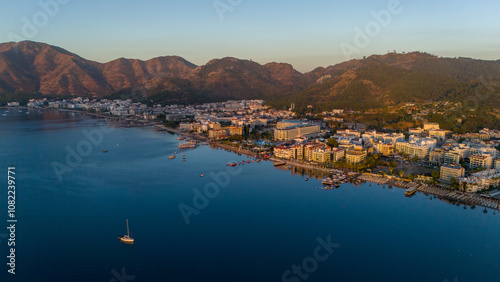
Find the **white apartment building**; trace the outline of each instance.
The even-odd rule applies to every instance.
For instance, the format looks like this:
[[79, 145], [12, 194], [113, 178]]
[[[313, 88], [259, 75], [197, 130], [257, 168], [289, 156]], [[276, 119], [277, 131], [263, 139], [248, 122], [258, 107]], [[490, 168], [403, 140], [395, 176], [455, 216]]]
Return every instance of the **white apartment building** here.
[[483, 167], [488, 169], [492, 168], [493, 160], [492, 156], [488, 155], [472, 155], [469, 157], [470, 161], [470, 168], [476, 168]]

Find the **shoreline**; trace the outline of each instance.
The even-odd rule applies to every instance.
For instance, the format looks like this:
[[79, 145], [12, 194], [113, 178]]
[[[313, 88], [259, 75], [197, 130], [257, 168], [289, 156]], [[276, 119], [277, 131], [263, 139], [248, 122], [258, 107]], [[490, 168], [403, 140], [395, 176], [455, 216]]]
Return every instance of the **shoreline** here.
[[[425, 195], [432, 195], [437, 197], [442, 200], [448, 201], [452, 204], [456, 203], [472, 206], [480, 206], [495, 210], [500, 210], [500, 199], [488, 197], [483, 197], [476, 194], [472, 194], [464, 192], [442, 188], [433, 185], [423, 184], [403, 179], [384, 177], [380, 175], [368, 173], [356, 173], [356, 179], [381, 185], [395, 186], [402, 189], [406, 189], [410, 187], [415, 188], [417, 192], [423, 193]], [[204, 142], [208, 142], [211, 148], [216, 149], [220, 149], [235, 153], [239, 155], [245, 155], [271, 161], [276, 163], [281, 162], [288, 166], [293, 166], [331, 174], [337, 173], [341, 170], [324, 168], [316, 165], [302, 163], [294, 161], [279, 159], [273, 157], [264, 159], [259, 153], [237, 148], [232, 146], [223, 144], [216, 141], [211, 141], [204, 137], [199, 135], [173, 128], [167, 127], [160, 123], [146, 121], [142, 122], [134, 119], [109, 116], [97, 113], [91, 113], [84, 111], [65, 109], [56, 109], [62, 111], [80, 113], [95, 118], [103, 118], [109, 121], [120, 121], [125, 120], [129, 122], [140, 123], [135, 126], [128, 125], [124, 127], [141, 127], [152, 126], [159, 131], [166, 131], [172, 134], [188, 137]], [[402, 181], [407, 183], [401, 185]], [[353, 172], [343, 172], [346, 174]]]
[[216, 142], [210, 142], [210, 147], [214, 147], [218, 149], [221, 149], [235, 153], [236, 153], [239, 155], [245, 155], [253, 157], [260, 157], [260, 154], [247, 150], [235, 148], [235, 147], [223, 144]]
[[470, 206], [480, 206], [496, 210], [500, 210], [500, 200], [495, 198], [482, 197], [480, 195], [442, 188], [432, 185], [419, 183], [403, 179], [393, 178], [393, 179], [379, 175], [368, 173], [363, 173], [358, 179], [369, 182], [375, 183], [379, 185], [383, 185], [394, 186], [403, 189], [410, 189], [414, 188], [418, 192], [422, 193], [425, 195], [430, 195], [437, 196], [439, 199], [451, 201]]

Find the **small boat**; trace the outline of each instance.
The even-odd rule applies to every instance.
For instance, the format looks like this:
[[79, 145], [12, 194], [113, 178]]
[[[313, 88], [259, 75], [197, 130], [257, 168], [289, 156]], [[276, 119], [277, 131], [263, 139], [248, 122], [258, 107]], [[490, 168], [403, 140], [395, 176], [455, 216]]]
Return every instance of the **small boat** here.
[[251, 161], [247, 161], [247, 163], [251, 163]]
[[333, 183], [332, 179], [330, 178], [326, 178], [322, 180], [322, 184], [325, 185], [332, 185]]
[[237, 163], [233, 163], [229, 166], [234, 167], [238, 164]]
[[127, 235], [124, 235], [120, 237], [118, 237], [122, 243], [131, 244], [135, 243], [134, 242], [134, 240], [131, 236], [130, 238], [129, 230], [128, 219], [126, 220], [127, 224]]
[[200, 174], [200, 177], [204, 177], [204, 174]]
[[186, 143], [182, 143], [178, 145], [180, 149], [183, 149], [196, 148], [196, 144]]
[[175, 159], [175, 155], [171, 155], [170, 154], [169, 159]]
[[186, 155], [184, 154], [180, 155], [183, 157]]
[[177, 140], [184, 140], [186, 138], [182, 137], [178, 137]]
[[184, 162], [187, 160], [185, 159], [181, 160]]
[[306, 178], [305, 177], [305, 181], [308, 181], [310, 179]]
[[102, 150], [103, 154], [104, 153], [108, 152], [108, 150]]

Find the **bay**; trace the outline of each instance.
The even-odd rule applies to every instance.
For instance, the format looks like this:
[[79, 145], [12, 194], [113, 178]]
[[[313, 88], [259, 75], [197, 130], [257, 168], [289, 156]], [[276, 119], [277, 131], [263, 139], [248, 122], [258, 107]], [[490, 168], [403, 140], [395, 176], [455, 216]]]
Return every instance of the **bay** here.
[[[16, 275], [7, 274], [8, 238], [0, 237], [1, 263], [0, 281], [121, 281], [197, 281], [288, 281], [347, 281], [455, 281], [496, 281], [500, 273], [499, 216], [491, 210], [463, 208], [419, 193], [411, 198], [406, 198], [403, 191], [366, 183], [359, 186], [345, 184], [339, 189], [327, 191], [313, 188], [321, 185], [320, 180], [290, 173], [290, 171], [274, 168], [271, 162], [250, 163], [233, 168], [225, 166], [229, 162], [240, 162], [248, 157], [203, 146], [193, 150], [179, 151], [177, 136], [147, 128], [126, 128], [74, 113], [53, 111], [24, 113], [12, 110], [0, 117], [0, 179], [3, 188], [0, 196], [1, 234], [7, 235], [7, 167], [16, 166]], [[68, 152], [84, 148], [91, 143], [89, 154], [81, 157], [81, 163], [68, 161]], [[122, 245], [117, 238], [126, 232], [126, 218], [135, 241], [134, 245]], [[314, 258], [316, 249], [329, 240], [336, 244], [331, 253], [321, 248], [322, 261]], [[85, 132], [102, 132], [102, 142], [92, 144]], [[181, 212], [180, 206], [196, 208], [196, 214], [189, 215], [189, 225]], [[72, 170], [64, 173], [60, 182], [54, 164], [65, 165]], [[203, 194], [205, 189], [211, 193], [204, 201], [196, 198], [197, 191]], [[294, 274], [294, 265], [301, 267], [300, 274]], [[176, 158], [171, 160], [167, 157], [177, 151]]]

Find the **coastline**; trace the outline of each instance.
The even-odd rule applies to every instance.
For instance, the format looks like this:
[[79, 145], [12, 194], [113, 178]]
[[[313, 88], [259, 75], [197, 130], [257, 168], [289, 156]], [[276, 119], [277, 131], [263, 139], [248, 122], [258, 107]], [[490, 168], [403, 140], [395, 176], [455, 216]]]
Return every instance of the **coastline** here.
[[[381, 185], [394, 186], [403, 189], [415, 188], [417, 192], [427, 195], [433, 195], [443, 200], [448, 201], [452, 204], [457, 203], [472, 206], [480, 206], [495, 210], [500, 210], [500, 200], [495, 198], [481, 196], [464, 192], [438, 187], [433, 185], [423, 184], [394, 177], [384, 177], [380, 175], [368, 173], [362, 173], [355, 176], [356, 179]], [[159, 131], [166, 131], [172, 134], [176, 134], [181, 136], [188, 137], [204, 142], [208, 141], [211, 148], [226, 150], [241, 155], [245, 155], [275, 162], [276, 163], [281, 162], [285, 165], [318, 171], [322, 173], [334, 174], [339, 171], [335, 169], [329, 169], [310, 164], [305, 164], [300, 162], [274, 158], [274, 157], [263, 159], [259, 153], [254, 152], [213, 141], [208, 140], [204, 136], [164, 126], [163, 124], [155, 122], [143, 121], [128, 118], [116, 117], [95, 113], [91, 113], [84, 111], [65, 109], [57, 109], [60, 111], [80, 113], [91, 117], [100, 119], [104, 118], [108, 121], [112, 121], [117, 122], [124, 121], [136, 123], [132, 125], [128, 124], [124, 127], [141, 127], [152, 126]], [[407, 183], [400, 185], [403, 181]]]
[[[424, 194], [425, 195], [432, 195], [444, 200], [450, 201], [450, 203], [455, 202], [471, 206], [480, 206], [495, 210], [500, 210], [500, 200], [495, 198], [488, 198], [473, 194], [442, 188], [432, 185], [422, 184], [404, 179], [384, 177], [380, 175], [376, 175], [369, 173], [362, 173], [355, 176], [356, 179], [381, 185], [394, 186], [403, 189], [414, 187], [416, 191]], [[276, 162], [281, 162], [288, 166], [289, 165], [321, 172], [331, 174], [337, 173], [340, 170], [324, 168], [316, 165], [306, 164], [300, 162], [281, 159], [272, 157], [265, 160]], [[243, 149], [242, 149], [212, 141], [209, 141], [210, 147], [217, 149], [221, 149], [235, 153], [239, 155], [245, 155], [253, 157], [261, 157], [258, 153]], [[154, 125], [165, 130], [173, 133], [194, 138], [202, 136], [192, 134], [176, 129], [168, 128], [162, 125]], [[401, 185], [399, 184], [405, 181], [407, 185]], [[203, 138], [204, 142], [207, 138]]]
[[495, 198], [490, 198], [482, 197], [476, 194], [472, 194], [464, 192], [442, 188], [432, 185], [419, 183], [399, 178], [391, 178], [369, 173], [364, 173], [357, 178], [369, 182], [375, 183], [379, 185], [383, 185], [394, 186], [403, 189], [416, 189], [416, 191], [424, 194], [425, 195], [431, 195], [436, 196], [440, 199], [472, 206], [480, 206], [496, 210], [500, 210], [500, 200]]
[[260, 157], [260, 155], [258, 153], [247, 150], [241, 149], [231, 146], [223, 144], [216, 142], [210, 142], [210, 147], [215, 147], [213, 148], [221, 149], [235, 153], [239, 155], [245, 155], [253, 157]]

